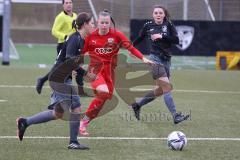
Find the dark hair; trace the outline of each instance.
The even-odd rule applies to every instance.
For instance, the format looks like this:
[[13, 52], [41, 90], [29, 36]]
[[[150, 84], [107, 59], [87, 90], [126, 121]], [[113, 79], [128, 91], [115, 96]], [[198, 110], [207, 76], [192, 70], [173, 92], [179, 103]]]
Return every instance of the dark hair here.
[[[66, 3], [65, 2], [65, 0], [62, 0], [62, 4]], [[74, 1], [72, 0], [71, 0], [72, 2]]]
[[92, 15], [88, 13], [84, 12], [80, 12], [82, 13], [79, 13], [76, 19], [76, 21], [75, 19], [72, 23], [72, 28], [75, 28], [77, 31], [77, 29], [81, 29], [81, 28], [85, 23], [89, 23], [92, 18]]
[[164, 12], [165, 16], [164, 20], [171, 22], [171, 17], [167, 9], [164, 7], [160, 5], [154, 5], [153, 10], [157, 8], [161, 8]]
[[110, 13], [107, 9], [105, 9], [99, 13], [99, 16], [105, 16], [103, 17], [108, 16], [109, 16], [111, 20], [112, 24], [113, 23], [115, 29], [115, 22]]

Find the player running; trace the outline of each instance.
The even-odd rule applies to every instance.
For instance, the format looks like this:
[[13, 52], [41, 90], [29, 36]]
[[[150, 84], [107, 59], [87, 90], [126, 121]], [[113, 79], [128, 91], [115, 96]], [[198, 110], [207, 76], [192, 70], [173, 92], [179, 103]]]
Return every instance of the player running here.
[[77, 16], [76, 22], [77, 32], [70, 36], [65, 45], [65, 55], [68, 59], [63, 62], [62, 61], [59, 65], [55, 65], [51, 71], [49, 77], [50, 85], [53, 90], [51, 97], [51, 105], [47, 108], [51, 109], [26, 118], [17, 118], [18, 136], [19, 140], [22, 141], [25, 132], [28, 127], [34, 124], [44, 123], [50, 121], [62, 118], [67, 111], [71, 110], [70, 114], [67, 120], [71, 121], [70, 122], [70, 141], [67, 149], [83, 149], [81, 150], [90, 149], [86, 146], [81, 144], [80, 145], [77, 139], [79, 129], [80, 119], [80, 114], [81, 108], [80, 99], [75, 90], [72, 86], [71, 74], [73, 70], [82, 70], [82, 71], [86, 77], [90, 78], [90, 80], [95, 80], [96, 76], [93, 74], [83, 70], [79, 65], [79, 53], [78, 46], [79, 44], [82, 48], [84, 44], [84, 38], [93, 31], [94, 23], [92, 16], [87, 13], [82, 12]]
[[90, 57], [89, 69], [93, 71], [97, 75], [98, 79], [91, 83], [92, 88], [93, 88], [95, 93], [95, 97], [89, 106], [85, 114], [86, 114], [80, 124], [80, 128], [79, 133], [82, 135], [89, 135], [86, 129], [90, 121], [97, 117], [102, 108], [104, 104], [107, 100], [111, 99], [114, 90], [114, 86], [115, 68], [117, 64], [117, 57], [120, 48], [126, 48], [132, 54], [143, 61], [143, 63], [149, 64], [153, 64], [153, 62], [144, 57], [137, 49], [133, 47], [129, 40], [127, 39], [125, 35], [115, 28], [111, 28], [111, 20], [113, 24], [115, 24], [109, 12], [107, 11], [103, 11], [99, 13], [98, 25], [98, 29], [86, 38], [83, 53], [88, 52]]
[[171, 113], [173, 117], [174, 123], [176, 124], [188, 119], [190, 115], [185, 115], [176, 112], [176, 107], [172, 98], [170, 80], [169, 81], [170, 75], [171, 54], [170, 49], [172, 44], [179, 44], [179, 39], [176, 30], [173, 24], [170, 19], [170, 16], [167, 10], [163, 6], [155, 5], [153, 11], [153, 21], [146, 22], [143, 27], [138, 38], [133, 42], [134, 46], [140, 43], [144, 38], [148, 39], [150, 46], [150, 54], [149, 58], [153, 61], [158, 64], [151, 67], [153, 78], [156, 82], [156, 89], [149, 92], [143, 98], [136, 102], [132, 104], [136, 119], [140, 121], [140, 110], [142, 106], [152, 101], [163, 94], [165, 103], [168, 109]]
[[[52, 34], [54, 37], [58, 39], [57, 49], [57, 53], [58, 57], [57, 58], [57, 62], [61, 62], [60, 61], [65, 59], [65, 55], [61, 55], [59, 58], [59, 54], [63, 52], [62, 50], [65, 49], [65, 42], [68, 37], [72, 34], [76, 32], [76, 28], [71, 26], [77, 17], [77, 15], [74, 11], [73, 13], [73, 1], [71, 0], [62, 0], [63, 10], [56, 16], [52, 29]], [[82, 77], [83, 75], [84, 74], [80, 72], [77, 74], [76, 81], [78, 85], [78, 94], [82, 97], [89, 97], [89, 95], [88, 94], [84, 92], [83, 85], [84, 85]], [[48, 73], [43, 76], [38, 78], [37, 81], [36, 86], [36, 90], [38, 94], [41, 94], [42, 88], [43, 87], [45, 82], [48, 81], [49, 73]], [[74, 48], [74, 50], [76, 49], [78, 48]]]

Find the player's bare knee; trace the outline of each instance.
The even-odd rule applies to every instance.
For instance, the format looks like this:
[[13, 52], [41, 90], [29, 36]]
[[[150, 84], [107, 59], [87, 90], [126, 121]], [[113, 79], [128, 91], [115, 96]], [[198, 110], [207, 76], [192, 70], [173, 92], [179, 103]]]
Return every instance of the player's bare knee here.
[[111, 93], [109, 92], [100, 92], [96, 95], [99, 97], [104, 100], [106, 100], [110, 98], [111, 97]]
[[163, 92], [164, 94], [172, 91], [172, 85], [169, 83], [167, 83], [163, 85]]
[[159, 97], [160, 96], [163, 94], [163, 90], [162, 87], [159, 86], [155, 89], [154, 94], [155, 92], [155, 96]]
[[64, 113], [64, 109], [62, 107], [60, 103], [56, 105], [54, 109], [54, 115], [56, 119], [61, 119], [62, 118]]
[[58, 112], [54, 111], [54, 115], [55, 119], [61, 119], [63, 117], [63, 113]]

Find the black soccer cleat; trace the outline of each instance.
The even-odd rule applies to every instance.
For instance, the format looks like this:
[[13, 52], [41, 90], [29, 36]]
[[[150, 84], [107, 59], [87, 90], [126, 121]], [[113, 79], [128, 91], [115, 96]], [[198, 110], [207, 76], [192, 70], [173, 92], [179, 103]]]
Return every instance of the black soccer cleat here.
[[185, 115], [184, 116], [181, 112], [179, 113], [175, 113], [174, 117], [173, 115], [174, 124], [177, 124], [183, 121], [188, 119], [190, 116], [189, 114]]
[[25, 131], [28, 126], [25, 118], [20, 118], [22, 117], [19, 118], [15, 121], [17, 121], [17, 129], [18, 127], [17, 132], [17, 136], [21, 142], [23, 139], [23, 138]]
[[36, 90], [38, 94], [41, 94], [42, 88], [44, 84], [44, 82], [41, 77], [37, 79]]
[[90, 148], [77, 142], [72, 142], [68, 145], [68, 149], [72, 149], [81, 150], [89, 150]]
[[138, 121], [140, 120], [140, 111], [141, 107], [136, 103], [134, 103], [131, 105], [134, 112], [134, 114], [135, 116]]

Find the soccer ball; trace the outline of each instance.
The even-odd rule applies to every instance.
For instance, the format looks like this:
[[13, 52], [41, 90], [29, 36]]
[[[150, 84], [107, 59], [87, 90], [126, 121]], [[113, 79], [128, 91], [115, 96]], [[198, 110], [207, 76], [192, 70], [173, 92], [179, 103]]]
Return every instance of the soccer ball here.
[[181, 151], [185, 146], [186, 148], [187, 143], [187, 139], [185, 135], [185, 134], [180, 131], [174, 131], [169, 134], [167, 139], [168, 147], [173, 150], [179, 150]]

